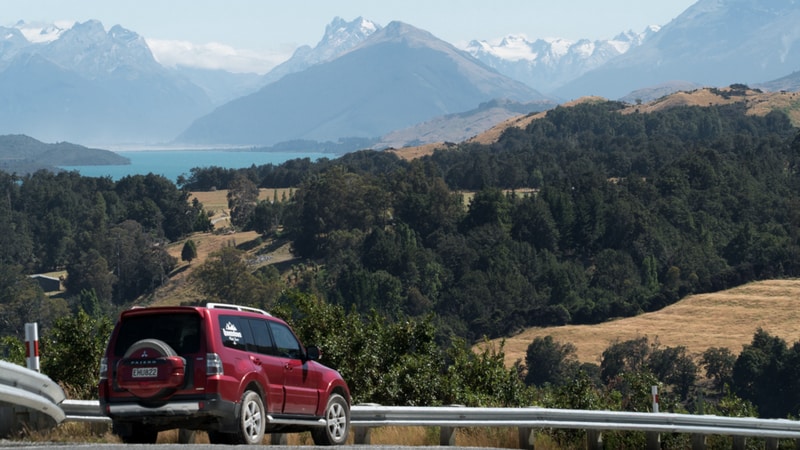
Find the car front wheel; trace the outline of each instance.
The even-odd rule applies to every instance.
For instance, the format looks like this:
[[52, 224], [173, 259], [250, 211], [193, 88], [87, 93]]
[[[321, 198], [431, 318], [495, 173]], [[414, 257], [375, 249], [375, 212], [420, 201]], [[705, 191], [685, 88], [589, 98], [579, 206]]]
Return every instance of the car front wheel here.
[[325, 416], [326, 426], [312, 429], [312, 436], [313, 440], [316, 445], [339, 445], [344, 444], [348, 436], [350, 424], [350, 413], [349, 406], [346, 400], [340, 394], [332, 394], [329, 399], [325, 411]]

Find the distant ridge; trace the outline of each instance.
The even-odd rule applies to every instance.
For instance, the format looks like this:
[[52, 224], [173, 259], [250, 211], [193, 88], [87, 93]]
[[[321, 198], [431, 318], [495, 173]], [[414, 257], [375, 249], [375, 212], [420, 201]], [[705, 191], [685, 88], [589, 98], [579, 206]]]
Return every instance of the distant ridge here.
[[113, 152], [106, 150], [90, 148], [65, 142], [47, 144], [25, 135], [1, 135], [0, 140], [0, 170], [9, 173], [23, 175], [44, 169], [55, 172], [60, 171], [59, 166], [95, 165], [125, 165], [130, 164], [130, 160]]

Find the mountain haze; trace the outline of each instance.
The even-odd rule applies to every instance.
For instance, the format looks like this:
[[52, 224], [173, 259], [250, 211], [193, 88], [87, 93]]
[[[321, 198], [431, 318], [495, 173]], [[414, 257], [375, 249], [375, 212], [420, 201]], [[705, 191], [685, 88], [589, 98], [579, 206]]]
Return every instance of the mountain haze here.
[[198, 144], [270, 145], [294, 139], [335, 140], [344, 137], [375, 137], [439, 116], [473, 109], [483, 102], [497, 98], [506, 98], [518, 101], [542, 100], [544, 96], [524, 84], [499, 74], [468, 55], [429, 33], [402, 22], [393, 22], [372, 34], [357, 47], [337, 58], [285, 76], [256, 93], [231, 102], [200, 118], [179, 137], [177, 141]]
[[797, 0], [700, 0], [639, 46], [554, 91], [553, 94], [566, 99], [589, 95], [599, 95], [614, 99], [619, 98], [634, 90], [671, 82], [683, 81], [719, 87], [737, 83], [752, 84], [770, 81], [787, 75], [797, 70], [800, 63], [800, 5]]

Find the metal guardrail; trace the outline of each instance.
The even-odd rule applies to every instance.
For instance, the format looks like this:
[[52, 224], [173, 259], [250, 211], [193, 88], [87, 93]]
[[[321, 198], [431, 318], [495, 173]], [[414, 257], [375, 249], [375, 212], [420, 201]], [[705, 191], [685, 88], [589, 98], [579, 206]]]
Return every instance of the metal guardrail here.
[[[519, 427], [521, 448], [533, 448], [534, 431], [541, 428], [580, 429], [594, 432], [587, 434], [587, 448], [599, 448], [598, 441], [601, 431], [640, 431], [657, 435], [651, 441], [658, 443], [658, 433], [685, 433], [697, 436], [718, 435], [735, 436], [734, 448], [744, 448], [744, 438], [765, 438], [766, 448], [777, 448], [777, 439], [800, 440], [800, 421], [781, 419], [766, 419], [666, 413], [645, 413], [610, 411], [555, 409], [534, 407], [524, 408], [482, 408], [450, 406], [446, 407], [412, 407], [369, 405], [354, 405], [351, 409], [351, 424], [354, 430], [355, 444], [370, 444], [369, 430], [376, 427], [391, 426], [416, 426], [441, 427], [441, 445], [453, 445], [455, 429], [470, 427]], [[66, 400], [61, 405], [68, 421], [109, 422], [96, 401]], [[693, 439], [696, 448], [705, 448], [702, 439]]]
[[710, 434], [800, 439], [800, 421], [780, 419], [767, 419], [664, 413], [643, 413], [612, 411], [555, 409], [534, 407], [526, 408], [477, 408], [455, 407], [397, 407], [377, 406], [354, 406], [351, 411], [351, 423], [355, 427], [401, 426], [494, 427], [574, 428], [583, 429], [645, 431], [671, 433]]
[[[15, 364], [0, 360], [0, 402], [12, 406], [22, 407], [28, 410], [42, 414], [52, 419], [57, 425], [66, 419], [65, 413], [59, 406], [65, 399], [65, 395], [60, 386], [48, 377], [40, 373]], [[12, 429], [13, 425], [6, 428]]]
[[63, 391], [60, 386], [48, 377], [40, 373], [6, 361], [0, 360], [0, 384], [12, 386], [40, 395], [48, 399], [53, 403], [58, 404], [62, 402], [66, 399]]

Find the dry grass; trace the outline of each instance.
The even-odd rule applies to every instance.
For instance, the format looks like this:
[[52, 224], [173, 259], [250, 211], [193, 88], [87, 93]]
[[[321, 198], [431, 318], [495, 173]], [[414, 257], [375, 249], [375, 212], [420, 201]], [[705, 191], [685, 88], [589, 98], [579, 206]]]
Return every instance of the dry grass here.
[[722, 88], [715, 91], [707, 88], [699, 89], [689, 92], [678, 92], [646, 104], [629, 106], [622, 113], [629, 113], [636, 112], [647, 113], [659, 111], [680, 106], [698, 106], [705, 107], [713, 105], [725, 105], [737, 103], [744, 103], [747, 109], [747, 115], [763, 116], [775, 110], [785, 112], [794, 126], [800, 126], [800, 93], [794, 92], [760, 92], [752, 90], [746, 91], [745, 95], [734, 95], [725, 97], [716, 93], [717, 92], [731, 92], [731, 88]]
[[[647, 336], [651, 342], [657, 341], [663, 346], [685, 346], [690, 354], [697, 355], [712, 347], [725, 347], [737, 355], [744, 345], [750, 343], [755, 332], [760, 328], [772, 335], [780, 337], [790, 344], [800, 340], [800, 299], [800, 279], [755, 282], [722, 292], [690, 296], [662, 310], [634, 317], [616, 320], [596, 325], [576, 325], [542, 328], [532, 328], [505, 340], [506, 363], [510, 365], [519, 360], [524, 360], [527, 348], [536, 337], [552, 336], [555, 341], [576, 345], [578, 359], [583, 362], [599, 363], [603, 352], [611, 343]], [[499, 345], [499, 339], [491, 342], [495, 347]]]
[[[71, 422], [66, 422], [50, 430], [23, 433], [19, 440], [25, 441], [67, 444], [72, 443], [109, 443], [120, 444], [121, 440], [111, 432], [108, 424], [98, 424]], [[438, 446], [440, 442], [439, 427], [378, 427], [369, 430], [369, 441], [371, 445], [414, 446]], [[461, 428], [456, 431], [456, 445], [463, 447], [494, 448], [519, 448], [519, 436], [516, 428]], [[285, 444], [291, 446], [309, 446], [314, 445], [309, 432], [287, 434]], [[158, 433], [157, 444], [172, 444], [179, 443], [178, 430], [169, 430]], [[548, 450], [560, 448], [544, 435], [537, 438], [537, 449]], [[209, 444], [208, 435], [204, 432], [195, 432], [194, 437], [194, 444]], [[351, 430], [348, 444], [354, 444], [355, 430]], [[263, 444], [267, 445], [271, 443], [272, 435], [266, 434]]]

